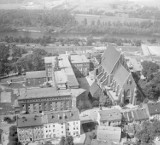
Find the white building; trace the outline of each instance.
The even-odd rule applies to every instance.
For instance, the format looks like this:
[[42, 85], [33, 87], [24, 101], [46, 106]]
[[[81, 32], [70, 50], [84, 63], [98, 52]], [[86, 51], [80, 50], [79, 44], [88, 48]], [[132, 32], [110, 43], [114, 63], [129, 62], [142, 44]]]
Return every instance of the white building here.
[[33, 142], [39, 140], [56, 139], [60, 139], [62, 136], [67, 137], [65, 136], [70, 136], [75, 137], [80, 136], [80, 123], [79, 114], [78, 110], [72, 110], [70, 111], [49, 112], [45, 112], [44, 114], [34, 114], [22, 115], [17, 117], [17, 124], [18, 130], [17, 128], [18, 134], [18, 138], [21, 143], [26, 143]]

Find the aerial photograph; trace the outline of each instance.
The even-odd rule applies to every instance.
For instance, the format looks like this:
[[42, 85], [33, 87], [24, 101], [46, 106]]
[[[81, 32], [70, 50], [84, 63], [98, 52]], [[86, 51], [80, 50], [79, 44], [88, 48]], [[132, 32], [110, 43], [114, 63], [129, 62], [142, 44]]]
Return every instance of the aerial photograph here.
[[160, 0], [0, 0], [0, 145], [160, 145]]

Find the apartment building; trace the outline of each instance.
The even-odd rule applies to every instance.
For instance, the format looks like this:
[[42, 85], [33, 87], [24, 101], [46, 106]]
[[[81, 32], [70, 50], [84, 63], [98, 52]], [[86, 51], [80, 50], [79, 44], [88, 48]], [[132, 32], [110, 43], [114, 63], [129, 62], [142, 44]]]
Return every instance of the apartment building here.
[[50, 139], [59, 139], [63, 136], [65, 137], [70, 135], [74, 137], [76, 137], [80, 135], [80, 125], [79, 112], [76, 110], [72, 110], [70, 111], [49, 112], [46, 112], [42, 114], [35, 114], [19, 115], [17, 118], [17, 125], [18, 129], [17, 130], [18, 134], [18, 138], [21, 143], [27, 143], [36, 141], [41, 140], [46, 140], [46, 141]]
[[70, 110], [72, 107], [72, 99], [71, 92], [68, 90], [57, 90], [56, 88], [50, 87], [48, 88], [41, 88], [27, 89], [25, 93], [23, 94], [18, 98], [18, 102], [20, 110], [27, 114], [40, 113], [44, 112], [45, 111], [55, 111], [66, 110]]
[[104, 126], [116, 126], [120, 125], [122, 120], [122, 116], [121, 112], [117, 109], [107, 109], [109, 110], [105, 110], [99, 111], [99, 125]]

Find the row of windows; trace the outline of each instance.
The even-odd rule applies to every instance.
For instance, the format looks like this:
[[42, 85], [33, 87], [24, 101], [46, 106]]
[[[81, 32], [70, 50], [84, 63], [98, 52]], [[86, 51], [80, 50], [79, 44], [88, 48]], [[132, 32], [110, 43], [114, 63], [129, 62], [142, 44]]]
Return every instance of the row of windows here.
[[[50, 98], [42, 99], [28, 100], [25, 101], [28, 102], [38, 102], [49, 101], [62, 100], [68, 100], [72, 98], [70, 97], [55, 97], [57, 98], [53, 97], [55, 98]], [[20, 103], [22, 103], [21, 100]]]

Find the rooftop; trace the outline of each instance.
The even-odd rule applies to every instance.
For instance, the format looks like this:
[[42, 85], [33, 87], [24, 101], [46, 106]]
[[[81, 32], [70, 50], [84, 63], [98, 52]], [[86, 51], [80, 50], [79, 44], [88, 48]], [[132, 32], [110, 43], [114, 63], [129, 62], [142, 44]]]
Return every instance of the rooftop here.
[[95, 82], [91, 85], [90, 89], [90, 93], [93, 97], [95, 93], [99, 90], [101, 90], [97, 83]]
[[72, 64], [77, 63], [89, 63], [89, 61], [85, 55], [72, 55], [70, 56], [71, 58], [71, 63], [74, 63]]
[[105, 110], [99, 111], [100, 116], [100, 120], [103, 121], [121, 121], [122, 117], [122, 116], [119, 110], [117, 109], [108, 109], [110, 110]]
[[115, 66], [115, 65], [120, 58], [121, 57], [121, 53], [114, 48], [114, 47], [109, 45], [105, 51], [102, 57], [102, 66], [106, 73], [107, 72], [109, 74], [112, 72]]
[[45, 57], [44, 60], [45, 63], [50, 63], [54, 64], [56, 61], [56, 56], [52, 56], [48, 57]]
[[59, 66], [61, 70], [66, 75], [68, 84], [70, 87], [79, 87], [79, 84], [76, 77], [75, 76], [74, 72], [70, 63], [68, 59], [68, 56], [66, 55], [60, 55], [58, 59], [59, 59]]
[[141, 108], [143, 109], [138, 109], [133, 111], [134, 119], [136, 121], [140, 121], [149, 119], [149, 117], [146, 111], [146, 109]]
[[76, 97], [85, 92], [85, 90], [81, 88], [75, 89], [58, 90], [55, 89], [57, 88], [50, 87], [48, 88], [41, 88], [27, 89], [25, 93], [25, 90], [18, 99], [19, 100], [27, 99], [42, 98], [54, 97], [65, 96], [69, 96]]
[[142, 70], [142, 66], [140, 62], [138, 62], [135, 58], [131, 57], [124, 57], [128, 60], [127, 63], [129, 68], [133, 68], [134, 71], [141, 71]]
[[47, 114], [46, 112], [47, 118], [47, 122], [50, 123], [58, 123], [56, 122], [61, 123], [63, 123], [71, 121], [75, 121], [80, 120], [79, 118], [79, 114], [77, 110], [73, 111], [65, 111], [61, 112], [63, 111], [59, 112], [50, 112]]
[[26, 127], [37, 126], [41, 126], [48, 123], [61, 123], [66, 122], [75, 121], [79, 120], [79, 114], [78, 110], [71, 110], [69, 111], [50, 112], [46, 112], [39, 114], [31, 114], [19, 115], [17, 118], [17, 126], [20, 127]]
[[115, 72], [113, 72], [113, 78], [116, 82], [119, 86], [120, 84], [120, 87], [124, 87], [123, 86], [125, 82], [129, 76], [130, 73], [120, 64]]
[[42, 115], [40, 114], [29, 114], [27, 115], [17, 116], [17, 126], [20, 127], [26, 127], [35, 126], [39, 126], [43, 125], [42, 119]]
[[55, 73], [55, 79], [57, 84], [62, 84], [67, 83], [67, 77], [65, 73], [63, 72], [65, 71], [55, 71], [54, 75]]
[[105, 141], [109, 140], [115, 142], [119, 142], [121, 137], [121, 128], [119, 127], [103, 126], [98, 126], [97, 131], [97, 140]]
[[46, 76], [46, 71], [33, 71], [31, 72], [26, 72], [26, 78], [28, 79], [32, 78], [30, 79], [33, 79], [36, 78], [34, 79], [39, 78], [45, 78]]
[[48, 97], [52, 97], [65, 96], [70, 96], [71, 94], [70, 90], [56, 90], [56, 88], [50, 87], [48, 88], [41, 88], [27, 89], [26, 92], [25, 92], [18, 98], [19, 100], [24, 99], [40, 98]]

